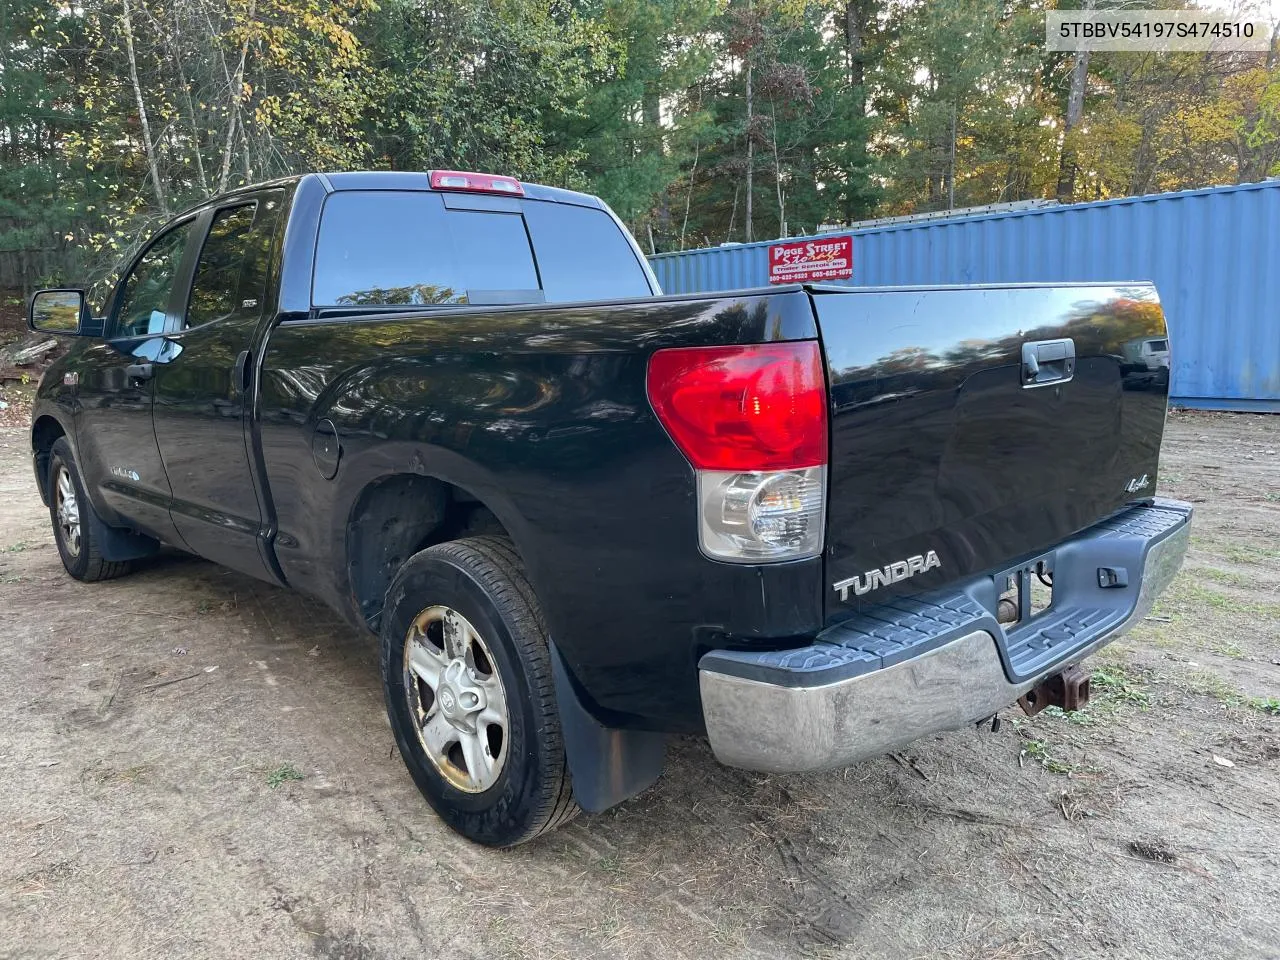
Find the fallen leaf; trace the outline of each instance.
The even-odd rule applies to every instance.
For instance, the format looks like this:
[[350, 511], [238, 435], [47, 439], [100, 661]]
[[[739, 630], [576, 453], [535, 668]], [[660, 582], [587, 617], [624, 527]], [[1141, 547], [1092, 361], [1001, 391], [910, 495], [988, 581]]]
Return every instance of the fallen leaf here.
[[1226, 758], [1217, 755], [1213, 755], [1213, 762], [1224, 767], [1230, 768], [1235, 766], [1234, 762]]

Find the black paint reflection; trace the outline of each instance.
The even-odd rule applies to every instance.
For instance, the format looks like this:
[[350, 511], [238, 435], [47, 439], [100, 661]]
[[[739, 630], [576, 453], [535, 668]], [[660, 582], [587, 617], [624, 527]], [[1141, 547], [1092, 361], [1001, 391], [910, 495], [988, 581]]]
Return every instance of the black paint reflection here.
[[[1012, 556], [1046, 548], [1128, 502], [1127, 481], [1146, 473], [1155, 477], [1168, 382], [1167, 349], [1161, 376], [1158, 347], [1165, 337], [1164, 319], [1154, 288], [1138, 285], [856, 291], [815, 297], [830, 368], [833, 417], [828, 579], [834, 581], [931, 549], [940, 552], [941, 570], [896, 586], [897, 592], [911, 592], [993, 567]], [[1074, 341], [1077, 361], [1071, 381], [1025, 389], [1022, 379], [1022, 344], [1062, 338]], [[837, 618], [856, 609], [829, 598], [829, 614]]]
[[[277, 555], [291, 586], [347, 602], [351, 594], [343, 561], [348, 513], [364, 487], [392, 474], [423, 473], [449, 482], [492, 508], [518, 544], [557, 642], [591, 697], [605, 709], [682, 729], [697, 729], [701, 722], [695, 666], [699, 654], [731, 634], [738, 642], [813, 633], [822, 625], [819, 560], [756, 568], [709, 562], [698, 552], [693, 472], [652, 414], [644, 384], [649, 353], [660, 347], [816, 337], [812, 308], [804, 292], [560, 306], [393, 312], [279, 325], [272, 333], [262, 370], [258, 414], [262, 448], [279, 528]], [[333, 481], [323, 480], [313, 457], [312, 432], [325, 417], [333, 422], [341, 441], [341, 465]]]

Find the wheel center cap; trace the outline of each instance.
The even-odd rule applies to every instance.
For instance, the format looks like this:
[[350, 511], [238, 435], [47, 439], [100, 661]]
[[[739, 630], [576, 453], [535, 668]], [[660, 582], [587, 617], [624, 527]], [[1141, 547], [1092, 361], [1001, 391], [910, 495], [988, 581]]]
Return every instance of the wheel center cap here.
[[439, 697], [441, 708], [445, 715], [452, 718], [455, 713], [457, 705], [457, 698], [448, 686], [442, 686], [439, 692]]
[[483, 692], [473, 681], [468, 674], [466, 665], [460, 660], [454, 660], [445, 670], [436, 693], [436, 699], [441, 711], [447, 719], [464, 728], [470, 729], [470, 716], [484, 708], [486, 701]]

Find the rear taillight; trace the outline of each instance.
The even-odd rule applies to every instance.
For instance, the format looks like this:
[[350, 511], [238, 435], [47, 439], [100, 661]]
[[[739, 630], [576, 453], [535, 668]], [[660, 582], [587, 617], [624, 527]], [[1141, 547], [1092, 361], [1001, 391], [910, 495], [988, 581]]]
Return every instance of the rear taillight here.
[[697, 475], [700, 543], [705, 553], [718, 559], [755, 563], [817, 556], [822, 550], [828, 446], [827, 401], [820, 350], [815, 341], [740, 346], [679, 348], [656, 351], [649, 362], [647, 386], [650, 403], [669, 434], [694, 467]]

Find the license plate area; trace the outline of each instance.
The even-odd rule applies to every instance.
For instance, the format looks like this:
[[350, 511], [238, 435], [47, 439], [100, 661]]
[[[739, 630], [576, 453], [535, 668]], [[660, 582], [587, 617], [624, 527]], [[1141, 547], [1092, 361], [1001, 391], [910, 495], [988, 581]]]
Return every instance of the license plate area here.
[[1015, 629], [1030, 624], [1053, 609], [1053, 555], [1047, 555], [997, 575], [994, 579], [999, 596], [997, 618], [1006, 629]]

